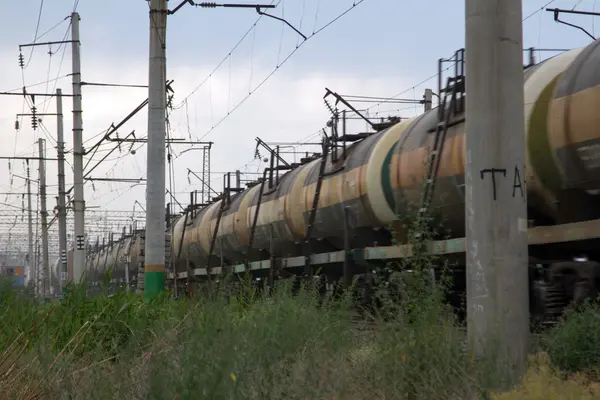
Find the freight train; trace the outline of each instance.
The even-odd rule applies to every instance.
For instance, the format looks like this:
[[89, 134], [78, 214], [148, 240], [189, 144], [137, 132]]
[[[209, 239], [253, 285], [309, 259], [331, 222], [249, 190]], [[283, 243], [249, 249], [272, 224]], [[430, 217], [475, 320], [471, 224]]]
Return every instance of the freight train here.
[[[399, 220], [408, 203], [420, 204], [424, 183], [435, 181], [435, 191], [428, 208], [449, 228], [450, 238], [439, 237], [428, 246], [431, 251], [457, 261], [455, 272], [456, 291], [464, 293], [465, 237], [465, 78], [463, 70], [464, 49], [453, 56], [454, 72], [438, 89], [439, 105], [416, 117], [407, 119], [394, 118], [372, 124], [373, 132], [348, 134], [336, 112], [329, 123], [333, 130], [324, 143], [322, 153], [307, 157], [297, 164], [288, 164], [272, 152], [270, 165], [260, 179], [244, 188], [226, 184], [223, 193], [208, 204], [190, 204], [184, 213], [168, 221], [167, 281], [170, 286], [190, 291], [205, 278], [249, 271], [258, 279], [271, 281], [283, 276], [308, 274], [318, 268], [328, 281], [344, 280], [353, 275], [367, 276], [390, 261], [406, 257], [406, 226]], [[600, 39], [585, 47], [567, 51], [541, 62], [524, 66], [524, 93], [526, 160], [523, 185], [526, 189], [529, 225], [531, 316], [538, 320], [553, 320], [570, 303], [596, 294], [600, 285], [599, 253], [600, 225], [599, 207], [600, 181]], [[143, 270], [144, 230], [133, 232], [106, 246], [89, 249], [85, 268], [91, 279], [99, 280], [106, 269], [112, 266], [114, 279], [135, 286]], [[432, 144], [441, 135], [437, 173], [428, 174]], [[328, 90], [328, 94], [347, 104], [340, 96]]]

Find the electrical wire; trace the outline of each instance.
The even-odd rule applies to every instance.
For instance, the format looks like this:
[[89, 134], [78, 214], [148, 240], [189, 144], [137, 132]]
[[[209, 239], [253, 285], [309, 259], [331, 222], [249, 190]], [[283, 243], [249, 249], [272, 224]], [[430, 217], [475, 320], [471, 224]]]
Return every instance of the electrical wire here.
[[52, 144], [57, 146], [58, 144], [57, 140], [53, 138], [51, 134], [47, 128], [46, 127], [44, 123], [40, 120], [38, 125], [44, 134], [44, 135]]
[[537, 13], [542, 11], [547, 7], [556, 1], [557, 0], [551, 0], [538, 9], [534, 11], [525, 17], [522, 21], [523, 22], [527, 21], [530, 18], [537, 14]]
[[581, 4], [583, 0], [578, 0], [578, 2], [573, 6], [574, 7], [570, 10], [573, 11]]
[[307, 39], [301, 43], [284, 58], [284, 60], [278, 65], [255, 87], [241, 100], [223, 117], [205, 133], [201, 136], [199, 140], [202, 140], [228, 118], [254, 93], [259, 89], [298, 51], [302, 46], [321, 32], [355, 8], [367, 0], [358, 0], [353, 3], [353, 5], [348, 8], [343, 12], [307, 37]]
[[55, 78], [50, 79], [42, 81], [22, 87], [17, 88], [3, 91], [7, 93], [12, 93], [21, 91], [24, 89], [22, 88], [29, 89], [38, 86], [54, 82], [60, 79], [70, 76], [69, 74], [66, 75], [58, 76]]
[[[39, 39], [55, 29], [63, 22], [66, 18], [60, 21], [49, 29], [40, 35], [38, 35], [42, 16], [43, 12], [44, 0], [41, 0], [36, 23], [36, 28], [35, 30], [33, 44], [37, 43]], [[26, 64], [21, 68], [22, 87], [19, 89], [22, 90], [28, 87], [25, 82], [25, 77], [24, 73], [25, 69], [29, 66], [32, 59], [34, 50], [34, 46], [32, 46], [30, 54]], [[15, 138], [14, 143], [13, 154], [16, 155], [17, 150], [18, 134], [18, 130], [15, 129]], [[25, 109], [26, 104], [29, 104], [28, 100], [25, 95], [23, 98], [21, 115], [23, 114]], [[37, 142], [37, 133], [34, 133], [34, 138]], [[39, 84], [47, 83], [51, 80], [47, 79], [45, 82]], [[22, 116], [20, 122], [22, 124], [23, 120]], [[33, 85], [28, 86], [37, 86], [37, 84]], [[48, 73], [49, 76], [49, 70]]]
[[[55, 52], [56, 53], [61, 50], [61, 46], [63, 48], [62, 53], [57, 72], [57, 76], [60, 76], [64, 59], [66, 52], [67, 47], [65, 43], [61, 43]], [[69, 36], [70, 31], [72, 22], [71, 20], [68, 25], [62, 40], [63, 42], [66, 41]], [[44, 105], [44, 112], [47, 112], [50, 102], [52, 98], [48, 97], [42, 104]], [[56, 93], [57, 81], [59, 79], [55, 79], [52, 91], [52, 93]], [[65, 76], [71, 76], [69, 74]]]
[[[261, 14], [256, 20], [229, 51], [227, 54], [207, 76], [186, 96], [178, 104], [173, 107], [174, 110], [181, 108], [184, 104], [186, 100], [199, 90], [212, 76], [235, 51], [244, 40], [252, 31], [256, 25], [263, 17]], [[268, 5], [272, 5], [276, 0], [272, 0]], [[278, 5], [281, 0], [279, 0], [276, 5]]]
[[43, 33], [37, 37], [38, 41], [40, 39], [55, 29], [62, 24], [62, 23], [70, 18], [70, 16], [68, 16], [66, 17], [60, 21]]
[[[440, 73], [438, 72], [432, 75], [409, 88], [398, 93], [390, 97], [379, 103], [377, 103], [366, 109], [369, 110], [382, 104], [387, 103], [408, 92], [426, 83], [439, 76]], [[533, 12], [527, 15], [522, 21], [523, 23], [529, 19], [533, 16], [542, 11], [548, 6], [555, 2], [557, 0], [551, 0], [546, 3], [541, 7], [537, 9]], [[448, 70], [453, 67], [457, 63], [455, 63], [440, 71], [440, 72], [444, 72]]]
[[[38, 38], [38, 33], [41, 20], [41, 18], [43, 10], [44, 0], [41, 0], [39, 9], [38, 14], [36, 26], [33, 43], [35, 44]], [[27, 62], [23, 68], [24, 69], [26, 69], [29, 65], [33, 55], [34, 47], [32, 46], [28, 61]]]

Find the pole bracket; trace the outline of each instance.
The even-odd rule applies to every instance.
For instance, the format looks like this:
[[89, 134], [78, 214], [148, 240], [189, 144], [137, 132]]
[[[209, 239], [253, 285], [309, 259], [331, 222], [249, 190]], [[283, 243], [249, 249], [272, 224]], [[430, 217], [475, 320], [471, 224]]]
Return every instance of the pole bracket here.
[[551, 9], [546, 7], [546, 11], [553, 12], [554, 16], [554, 21], [574, 28], [578, 29], [582, 31], [589, 36], [593, 41], [597, 39], [585, 29], [583, 27], [573, 24], [567, 22], [559, 19], [559, 14], [561, 13], [576, 14], [583, 15], [600, 16], [600, 13], [596, 12], [569, 10], [554, 8]]

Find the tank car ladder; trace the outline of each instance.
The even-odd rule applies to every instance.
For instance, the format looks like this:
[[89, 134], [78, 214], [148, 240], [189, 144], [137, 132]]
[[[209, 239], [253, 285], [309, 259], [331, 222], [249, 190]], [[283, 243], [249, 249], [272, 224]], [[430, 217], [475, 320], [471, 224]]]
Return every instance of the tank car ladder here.
[[322, 184], [325, 174], [328, 152], [328, 144], [329, 146], [328, 138], [325, 136], [322, 143], [322, 157], [320, 162], [318, 178], [316, 184], [315, 193], [313, 198], [313, 202], [309, 217], [304, 239], [305, 276], [312, 277], [312, 270], [310, 262], [310, 255], [311, 251], [310, 247], [310, 243], [312, 232], [316, 217]]
[[[181, 236], [179, 240], [178, 249], [176, 256], [175, 254], [174, 268], [173, 266], [174, 272], [174, 279], [177, 283], [178, 276], [177, 267], [179, 264], [181, 259], [181, 255], [183, 247], [183, 243], [185, 236], [187, 226], [188, 222], [188, 217], [191, 211], [191, 207], [189, 206], [184, 209], [184, 218]], [[189, 282], [189, 275], [187, 278]]]
[[[421, 198], [421, 207], [419, 211], [419, 217], [421, 220], [429, 209], [433, 199], [436, 181], [446, 136], [448, 129], [451, 125], [451, 119], [456, 113], [458, 96], [465, 93], [464, 62], [464, 50], [462, 49], [455, 53], [456, 65], [455, 76], [447, 77], [447, 84], [445, 88], [439, 88], [440, 96], [444, 95], [438, 109], [438, 122], [434, 131], [434, 135], [432, 149], [428, 156], [428, 160], [427, 177], [425, 181]], [[440, 77], [442, 73], [441, 63], [448, 60], [440, 60]]]
[[[218, 212], [217, 219], [211, 238], [207, 262], [206, 268], [208, 279], [211, 279], [212, 260], [216, 244], [218, 233], [224, 212], [228, 209], [231, 203], [231, 192], [239, 192], [243, 191], [240, 187], [234, 188], [231, 187], [231, 173], [227, 172], [224, 176], [224, 188], [221, 201]], [[220, 254], [221, 262], [221, 267], [223, 267], [222, 238], [221, 239], [221, 256]]]
[[212, 233], [211, 238], [209, 249], [208, 257], [206, 267], [206, 269], [208, 280], [211, 280], [212, 267], [211, 263], [216, 243], [218, 233], [223, 214], [226, 209], [228, 204], [226, 202], [227, 198], [228, 197], [224, 196], [219, 207], [216, 224]]

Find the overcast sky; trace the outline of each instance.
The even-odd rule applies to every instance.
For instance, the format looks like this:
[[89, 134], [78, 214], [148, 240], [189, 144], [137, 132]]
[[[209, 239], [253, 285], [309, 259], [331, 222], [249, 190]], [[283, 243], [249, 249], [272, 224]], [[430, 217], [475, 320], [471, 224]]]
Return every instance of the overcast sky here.
[[[279, 6], [270, 13], [284, 17], [309, 38], [282, 66], [276, 68], [303, 40], [291, 29], [278, 21], [264, 17], [252, 28], [258, 16], [253, 9], [202, 9], [186, 5], [167, 19], [167, 76], [174, 81], [174, 110], [170, 113], [171, 137], [213, 141], [212, 171], [259, 171], [264, 165], [254, 158], [255, 136], [270, 141], [313, 140], [329, 116], [322, 99], [326, 87], [343, 94], [378, 96], [392, 96], [402, 92], [402, 98], [421, 98], [425, 88], [437, 89], [437, 79], [421, 82], [437, 73], [437, 58], [447, 57], [464, 45], [464, 0], [365, 0], [325, 29], [321, 28], [353, 5], [356, 0], [273, 0]], [[27, 89], [32, 92], [54, 92], [57, 87], [71, 94], [71, 64], [70, 45], [39, 46], [32, 52], [29, 47], [22, 50], [26, 65], [24, 71], [18, 66], [19, 44], [31, 43], [38, 35], [37, 42], [69, 39], [69, 16], [74, 6], [74, 0], [0, 0], [3, 11], [0, 15], [0, 92], [42, 83]], [[143, 0], [80, 0], [77, 5], [80, 21], [82, 81], [90, 82], [146, 85], [148, 65], [148, 3]], [[83, 121], [85, 146], [90, 147], [113, 122], [117, 123], [147, 98], [147, 89], [84, 86], [83, 91]], [[37, 155], [37, 138], [46, 138], [47, 157], [56, 157], [56, 120], [54, 116], [43, 117], [43, 126], [33, 132], [29, 118], [21, 120], [20, 131], [15, 131], [16, 114], [30, 111], [20, 96], [0, 96], [0, 156]], [[580, 31], [554, 22], [551, 12], [539, 11], [549, 0], [523, 0], [524, 47], [553, 48], [573, 48], [587, 45], [591, 39]], [[122, 183], [88, 182], [85, 186], [86, 206], [112, 210], [133, 210], [135, 201], [145, 204], [145, 186]], [[109, 156], [90, 176], [97, 177], [146, 178], [146, 146], [137, 144], [133, 155], [126, 145]], [[192, 176], [188, 182], [187, 167], [198, 173], [202, 168], [201, 151], [192, 151], [179, 155], [187, 146], [173, 146], [174, 175], [171, 184], [180, 202], [188, 202], [190, 190], [199, 188], [199, 181]], [[0, 192], [24, 192], [24, 180], [10, 175], [7, 160], [0, 160]], [[421, 111], [421, 107], [402, 104], [371, 105], [370, 114], [411, 116]], [[137, 138], [146, 137], [147, 123], [145, 109], [118, 131], [121, 138], [134, 130]], [[63, 99], [66, 148], [72, 149], [72, 99]], [[56, 163], [48, 161], [48, 206], [54, 208], [57, 189]], [[595, 10], [595, 0], [556, 0], [549, 6]], [[564, 16], [567, 21], [580, 24], [595, 35], [593, 17]], [[38, 112], [55, 113], [55, 101], [36, 97]], [[12, 161], [10, 173], [24, 176], [24, 162]], [[21, 196], [0, 196], [0, 201], [21, 207]], [[90, 165], [105, 156], [113, 145], [103, 145]], [[220, 176], [214, 174], [211, 183], [218, 192], [222, 187]], [[72, 169], [67, 164], [67, 189], [72, 185]], [[256, 88], [273, 70], [277, 70], [260, 88]], [[32, 177], [37, 178], [37, 165], [32, 164]], [[169, 6], [172, 10], [180, 0], [170, 0]], [[248, 33], [234, 51], [229, 51]], [[72, 152], [66, 159], [72, 166]], [[254, 93], [236, 108], [250, 92]]]

